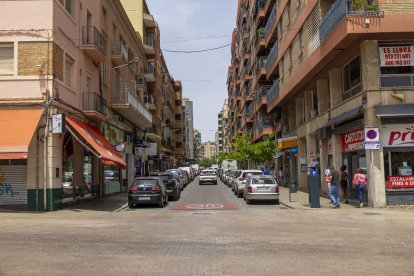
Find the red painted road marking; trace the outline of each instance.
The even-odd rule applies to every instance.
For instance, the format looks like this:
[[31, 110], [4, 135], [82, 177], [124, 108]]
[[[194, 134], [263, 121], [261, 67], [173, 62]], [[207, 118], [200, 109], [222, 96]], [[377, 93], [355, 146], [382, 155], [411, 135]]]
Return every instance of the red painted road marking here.
[[240, 207], [236, 204], [221, 204], [217, 203], [195, 204], [183, 204], [175, 203], [171, 208], [171, 210], [236, 210]]

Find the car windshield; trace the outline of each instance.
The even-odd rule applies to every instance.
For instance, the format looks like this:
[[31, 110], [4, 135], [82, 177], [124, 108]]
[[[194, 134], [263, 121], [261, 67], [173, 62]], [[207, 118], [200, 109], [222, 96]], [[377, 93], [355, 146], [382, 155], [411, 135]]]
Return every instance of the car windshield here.
[[263, 172], [244, 172], [243, 174], [243, 178], [248, 177], [250, 175], [263, 175]]
[[271, 178], [253, 178], [252, 180], [252, 184], [275, 184], [274, 180]]
[[169, 180], [170, 178], [171, 180], [171, 176], [167, 175], [160, 175], [159, 178], [164, 181], [164, 182]]
[[202, 174], [212, 174], [215, 172], [212, 170], [206, 170], [202, 171]]
[[133, 184], [133, 186], [143, 186], [156, 185], [157, 181], [156, 179], [136, 179]]

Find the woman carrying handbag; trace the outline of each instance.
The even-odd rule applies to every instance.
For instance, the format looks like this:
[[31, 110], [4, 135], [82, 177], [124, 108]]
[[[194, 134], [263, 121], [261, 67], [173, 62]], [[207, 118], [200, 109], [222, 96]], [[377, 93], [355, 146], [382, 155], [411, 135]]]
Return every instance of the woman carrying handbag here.
[[356, 188], [358, 192], [358, 197], [360, 205], [360, 208], [363, 208], [363, 196], [367, 183], [366, 175], [362, 174], [362, 170], [363, 169], [359, 168], [357, 169], [357, 173], [355, 174], [352, 182], [354, 190]]

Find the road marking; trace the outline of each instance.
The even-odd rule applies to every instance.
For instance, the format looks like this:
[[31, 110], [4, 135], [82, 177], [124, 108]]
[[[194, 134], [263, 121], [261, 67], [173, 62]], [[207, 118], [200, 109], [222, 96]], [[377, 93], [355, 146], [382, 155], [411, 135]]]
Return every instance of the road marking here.
[[239, 208], [237, 204], [230, 204], [210, 203], [205, 203], [181, 204], [175, 203], [171, 208], [171, 210], [235, 210], [239, 209]]

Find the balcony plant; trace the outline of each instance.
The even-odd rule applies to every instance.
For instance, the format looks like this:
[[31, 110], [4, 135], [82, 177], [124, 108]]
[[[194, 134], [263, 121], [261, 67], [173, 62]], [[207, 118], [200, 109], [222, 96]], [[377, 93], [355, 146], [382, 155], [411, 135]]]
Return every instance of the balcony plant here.
[[354, 11], [358, 11], [362, 10], [367, 11], [378, 11], [379, 9], [378, 2], [374, 0], [352, 0], [352, 8]]

